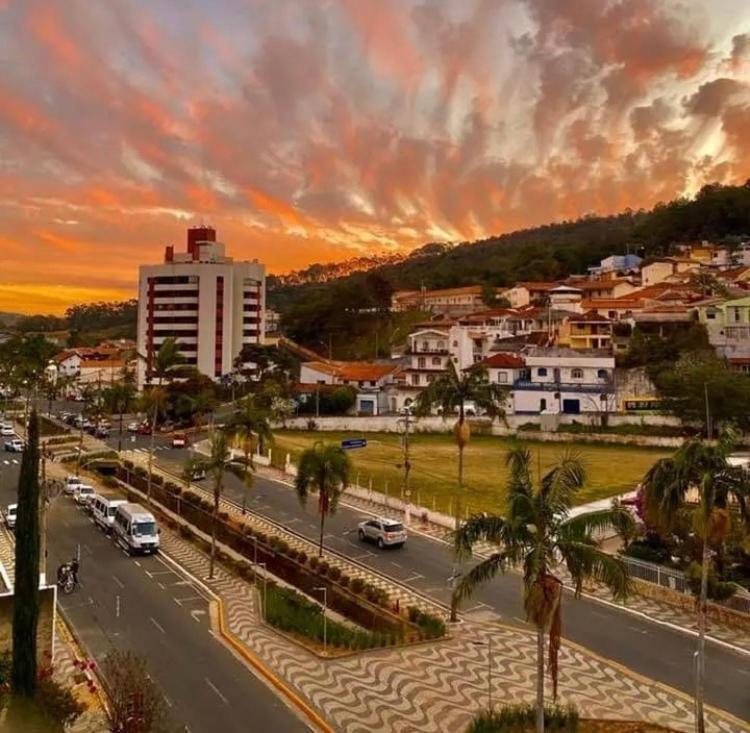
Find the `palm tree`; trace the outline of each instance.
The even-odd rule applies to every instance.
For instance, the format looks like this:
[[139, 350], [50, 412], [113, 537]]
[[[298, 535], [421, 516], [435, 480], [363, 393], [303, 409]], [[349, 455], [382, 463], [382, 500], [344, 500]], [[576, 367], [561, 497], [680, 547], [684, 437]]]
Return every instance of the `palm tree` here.
[[461, 522], [461, 502], [463, 494], [464, 450], [470, 438], [470, 426], [466, 419], [465, 407], [467, 402], [473, 402], [492, 418], [504, 415], [504, 404], [508, 393], [507, 389], [498, 384], [490, 383], [487, 370], [482, 367], [474, 367], [459, 374], [452, 361], [449, 360], [447, 372], [434, 381], [419, 394], [416, 405], [416, 412], [418, 416], [428, 415], [434, 407], [439, 407], [444, 418], [458, 411], [458, 419], [454, 427], [454, 435], [458, 450], [458, 482], [455, 506], [456, 530]]
[[209, 578], [213, 580], [216, 551], [216, 528], [221, 497], [223, 489], [225, 470], [230, 457], [230, 453], [227, 435], [222, 431], [216, 431], [211, 435], [210, 444], [210, 453], [207, 459], [193, 465], [202, 467], [213, 478], [213, 504], [211, 538], [211, 546], [209, 572]]
[[352, 468], [351, 461], [347, 453], [338, 445], [316, 442], [313, 447], [304, 451], [300, 457], [295, 482], [295, 488], [301, 504], [305, 504], [310, 492], [318, 492], [318, 508], [320, 519], [319, 556], [323, 555], [323, 543], [325, 519], [330, 514], [335, 512], [340, 497], [348, 485]]
[[195, 426], [197, 432], [201, 431], [204, 416], [214, 411], [216, 403], [216, 399], [212, 391], [208, 389], [203, 389], [194, 397], [190, 398], [191, 402], [191, 410]]
[[153, 467], [154, 443], [154, 435], [156, 431], [156, 427], [159, 416], [165, 413], [167, 401], [167, 396], [165, 390], [160, 387], [153, 387], [142, 395], [140, 402], [143, 412], [151, 415], [151, 426], [150, 445], [148, 465], [147, 496], [150, 502]]
[[729, 465], [727, 459], [736, 444], [736, 433], [730, 428], [724, 430], [716, 444], [706, 443], [695, 438], [683, 444], [671, 458], [660, 459], [649, 471], [643, 481], [647, 513], [658, 520], [661, 525], [668, 528], [672, 526], [679, 511], [684, 505], [688, 491], [696, 490], [700, 497], [700, 504], [696, 511], [696, 527], [702, 540], [701, 580], [698, 604], [698, 655], [696, 689], [696, 719], [698, 733], [704, 733], [705, 634], [709, 574], [711, 563], [711, 544], [720, 548], [729, 530], [730, 516], [727, 507], [731, 500], [736, 501], [746, 524], [750, 519], [748, 500], [750, 493], [750, 477], [742, 468]]
[[256, 440], [258, 447], [274, 440], [266, 411], [256, 406], [252, 396], [248, 396], [240, 401], [238, 410], [232, 414], [225, 427], [226, 431], [234, 436], [237, 440], [241, 441], [243, 453], [243, 461], [242, 480], [248, 490], [252, 485], [252, 476], [251, 469], [254, 470], [253, 456]]
[[132, 408], [135, 402], [136, 393], [136, 389], [133, 372], [125, 367], [122, 372], [122, 377], [120, 381], [113, 385], [108, 392], [108, 399], [112, 411], [119, 413], [118, 452], [122, 452], [123, 427], [124, 414]]
[[455, 549], [459, 556], [470, 556], [472, 547], [481, 540], [497, 544], [500, 549], [471, 569], [460, 581], [454, 592], [454, 606], [496, 575], [515, 565], [523, 568], [524, 606], [528, 620], [537, 628], [537, 732], [544, 733], [544, 669], [545, 635], [549, 634], [549, 668], [555, 697], [557, 690], [557, 669], [561, 630], [561, 609], [563, 582], [554, 573], [560, 562], [567, 569], [575, 585], [576, 596], [580, 595], [584, 581], [591, 578], [604, 583], [618, 597], [624, 597], [629, 590], [629, 580], [625, 566], [620, 558], [609, 555], [597, 548], [593, 535], [597, 530], [612, 526], [623, 526], [634, 521], [626, 509], [617, 505], [609, 509], [569, 517], [577, 491], [585, 484], [585, 471], [578, 456], [569, 453], [539, 478], [536, 487], [532, 477], [531, 454], [527, 447], [517, 445], [507, 452], [505, 461], [509, 474], [504, 515], [475, 515], [468, 519], [455, 534]]

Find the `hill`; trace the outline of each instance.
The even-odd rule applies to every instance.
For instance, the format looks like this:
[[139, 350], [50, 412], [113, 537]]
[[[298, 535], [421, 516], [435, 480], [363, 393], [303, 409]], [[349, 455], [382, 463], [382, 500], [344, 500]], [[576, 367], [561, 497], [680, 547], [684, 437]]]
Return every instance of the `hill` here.
[[[684, 198], [658, 205], [651, 211], [627, 211], [613, 216], [584, 218], [511, 233], [456, 245], [428, 244], [398, 262], [381, 264], [366, 271], [359, 271], [324, 282], [285, 283], [269, 280], [269, 304], [282, 312], [282, 326], [289, 337], [318, 350], [332, 333], [343, 349], [356, 341], [366, 341], [389, 322], [388, 307], [392, 291], [397, 289], [438, 288], [487, 283], [499, 287], [510, 285], [519, 280], [549, 280], [583, 272], [608, 255], [644, 249], [646, 256], [668, 254], [676, 243], [705, 239], [733, 243], [750, 238], [750, 180], [742, 186], [724, 186], [716, 184], [703, 187], [693, 199]], [[334, 346], [334, 355], [348, 355], [349, 347], [340, 353]]]

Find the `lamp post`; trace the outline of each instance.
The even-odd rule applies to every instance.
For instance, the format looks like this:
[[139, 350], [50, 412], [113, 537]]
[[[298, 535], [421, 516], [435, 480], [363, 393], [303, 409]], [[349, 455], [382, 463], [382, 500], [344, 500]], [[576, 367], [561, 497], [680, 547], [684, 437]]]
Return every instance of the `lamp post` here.
[[327, 652], [327, 587], [323, 586], [315, 587], [314, 586], [313, 590], [321, 592], [323, 596], [323, 607], [322, 605], [323, 613], [323, 651], [325, 655]]
[[491, 713], [493, 706], [493, 686], [492, 682], [493, 662], [492, 637], [488, 635], [488, 639], [486, 642], [482, 641], [474, 641], [471, 643], [475, 646], [487, 646], [488, 650], [488, 708]]
[[263, 567], [263, 574], [262, 609], [262, 615], [264, 619], [266, 618], [267, 606], [267, 564], [263, 562], [257, 563], [256, 561], [255, 566], [255, 571], [254, 576], [257, 576], [257, 567]]

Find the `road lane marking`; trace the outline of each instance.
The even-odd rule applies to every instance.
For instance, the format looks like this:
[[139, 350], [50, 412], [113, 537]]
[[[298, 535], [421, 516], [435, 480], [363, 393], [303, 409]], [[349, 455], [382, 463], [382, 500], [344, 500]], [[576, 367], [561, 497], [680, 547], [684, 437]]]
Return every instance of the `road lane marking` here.
[[117, 576], [113, 575], [112, 577], [115, 582], [120, 588], [124, 588], [125, 586], [119, 579]]
[[183, 605], [181, 604], [194, 601], [204, 601], [203, 597], [197, 595], [193, 595], [195, 596], [191, 596], [184, 598], [172, 598], [178, 605]]
[[157, 585], [163, 590], [165, 590], [165, 586], [160, 582], [158, 582]]
[[407, 583], [412, 582], [419, 579], [423, 579], [425, 577], [421, 574], [417, 573], [413, 575], [403, 580], [405, 581], [402, 582]]
[[165, 630], [153, 617], [149, 617], [151, 622], [155, 625], [155, 627], [159, 630], [164, 634], [166, 634]]
[[215, 685], [211, 681], [208, 677], [204, 677], [207, 684], [216, 694], [223, 702], [226, 705], [230, 705], [227, 699]]

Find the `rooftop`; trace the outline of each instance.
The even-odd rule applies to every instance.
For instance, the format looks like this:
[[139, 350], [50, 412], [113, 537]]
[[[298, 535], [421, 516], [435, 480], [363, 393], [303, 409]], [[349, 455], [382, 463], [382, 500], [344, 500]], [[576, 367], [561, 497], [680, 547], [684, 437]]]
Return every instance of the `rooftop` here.
[[387, 364], [375, 362], [355, 361], [336, 361], [322, 360], [318, 361], [304, 362], [303, 366], [335, 377], [342, 380], [353, 381], [377, 381], [399, 369], [399, 364]]
[[525, 361], [523, 358], [512, 353], [506, 353], [500, 352], [492, 355], [477, 364], [489, 368], [505, 368], [510, 369], [523, 368], [525, 365]]

